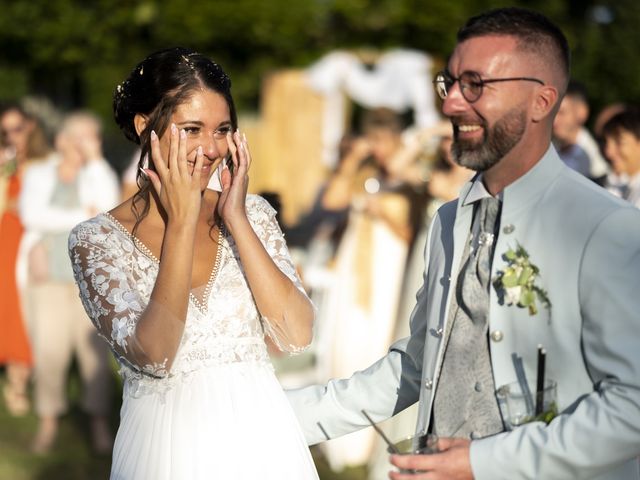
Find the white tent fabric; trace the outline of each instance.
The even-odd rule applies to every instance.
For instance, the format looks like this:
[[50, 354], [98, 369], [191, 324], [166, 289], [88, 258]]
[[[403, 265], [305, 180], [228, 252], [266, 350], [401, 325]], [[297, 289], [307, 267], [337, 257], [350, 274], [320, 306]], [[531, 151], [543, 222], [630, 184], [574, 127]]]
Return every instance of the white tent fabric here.
[[415, 126], [421, 128], [433, 125], [439, 120], [435, 105], [435, 95], [431, 83], [432, 71], [432, 60], [426, 53], [413, 50], [399, 49], [386, 52], [379, 57], [374, 65], [368, 67], [354, 54], [343, 51], [338, 51], [327, 54], [307, 70], [307, 76], [310, 87], [325, 97], [326, 105], [323, 122], [323, 160], [329, 168], [336, 165], [339, 142], [344, 133], [345, 117], [345, 103], [349, 98], [366, 108], [379, 108], [384, 107], [400, 112], [413, 109]]

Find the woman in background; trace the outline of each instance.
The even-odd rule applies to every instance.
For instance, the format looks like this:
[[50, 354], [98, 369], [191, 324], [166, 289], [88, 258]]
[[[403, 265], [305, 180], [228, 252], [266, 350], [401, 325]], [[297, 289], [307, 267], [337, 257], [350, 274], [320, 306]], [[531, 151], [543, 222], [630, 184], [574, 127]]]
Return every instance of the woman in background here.
[[19, 249], [23, 233], [23, 226], [20, 220], [17, 207], [22, 177], [27, 165], [31, 161], [43, 158], [50, 152], [42, 131], [36, 121], [19, 104], [12, 104], [3, 108], [0, 114], [0, 132], [2, 137], [0, 155], [0, 175], [6, 183], [6, 193], [3, 199], [4, 208], [0, 220], [0, 299], [0, 365], [4, 364], [6, 368], [7, 382], [3, 388], [3, 395], [6, 406], [11, 415], [18, 416], [26, 414], [30, 407], [27, 386], [32, 365], [32, 355], [22, 308], [21, 296], [16, 277], [16, 267]]

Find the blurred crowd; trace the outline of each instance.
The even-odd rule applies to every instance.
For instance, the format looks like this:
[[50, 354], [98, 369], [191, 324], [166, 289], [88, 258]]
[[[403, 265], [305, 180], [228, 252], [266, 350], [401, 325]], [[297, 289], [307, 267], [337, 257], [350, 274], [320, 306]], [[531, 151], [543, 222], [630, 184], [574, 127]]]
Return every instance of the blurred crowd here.
[[[10, 415], [23, 416], [33, 410], [40, 421], [32, 446], [33, 452], [43, 454], [55, 447], [60, 417], [68, 410], [67, 384], [71, 361], [75, 358], [82, 383], [81, 405], [87, 416], [93, 447], [97, 453], [109, 453], [114, 439], [107, 419], [115, 405], [111, 405], [112, 378], [106, 343], [100, 340], [81, 306], [67, 254], [67, 236], [74, 225], [112, 207], [136, 190], [137, 157], [119, 179], [103, 154], [101, 124], [97, 116], [88, 111], [74, 111], [45, 122], [41, 104], [25, 101], [3, 105], [0, 114], [0, 364], [4, 369], [2, 398]], [[311, 209], [294, 225], [281, 225], [304, 283], [318, 311], [313, 346], [301, 359], [274, 358], [278, 373], [285, 387], [346, 376], [376, 361], [394, 340], [409, 334], [408, 319], [422, 281], [424, 244], [430, 219], [439, 206], [456, 198], [462, 185], [471, 178], [472, 172], [456, 165], [451, 158], [452, 128], [444, 120], [426, 128], [416, 128], [406, 116], [388, 109], [364, 109], [355, 127], [343, 136], [338, 163], [319, 189]], [[578, 83], [571, 84], [554, 123], [554, 143], [565, 164], [594, 181], [594, 188], [603, 188], [640, 208], [640, 108], [617, 103], [591, 113], [586, 89]], [[349, 465], [369, 464], [372, 479], [386, 475], [386, 463], [378, 471], [374, 453], [381, 448], [372, 432], [364, 431], [323, 444], [323, 453], [336, 472]], [[394, 436], [411, 433], [415, 421], [399, 419], [387, 427]], [[264, 195], [277, 210], [279, 206], [277, 195]]]
[[113, 439], [108, 420], [110, 409], [112, 381], [107, 345], [96, 336], [95, 330], [87, 318], [79, 298], [68, 256], [67, 241], [70, 230], [76, 224], [116, 205], [120, 198], [118, 177], [103, 156], [100, 119], [89, 111], [75, 111], [58, 117], [53, 131], [48, 131], [39, 103], [26, 101], [5, 105], [0, 114], [1, 141], [0, 166], [2, 173], [2, 214], [0, 222], [0, 305], [0, 364], [5, 365], [6, 377], [2, 394], [7, 409], [12, 415], [21, 416], [33, 409], [39, 420], [39, 426], [31, 447], [34, 453], [43, 454], [51, 450], [57, 438], [60, 418], [68, 409], [67, 389], [68, 373], [74, 357], [82, 380], [81, 406], [88, 416], [93, 449], [99, 453], [110, 453]]

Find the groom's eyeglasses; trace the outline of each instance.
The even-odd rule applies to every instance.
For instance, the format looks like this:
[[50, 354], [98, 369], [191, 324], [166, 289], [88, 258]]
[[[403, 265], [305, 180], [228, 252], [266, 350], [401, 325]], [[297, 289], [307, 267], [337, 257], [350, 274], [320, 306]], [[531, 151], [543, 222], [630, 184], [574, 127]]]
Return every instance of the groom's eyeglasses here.
[[466, 101], [470, 103], [476, 102], [482, 95], [484, 85], [495, 82], [518, 81], [529, 81], [538, 83], [544, 85], [543, 81], [539, 79], [531, 77], [514, 77], [504, 78], [482, 79], [479, 73], [472, 71], [466, 71], [461, 73], [459, 77], [453, 77], [448, 71], [444, 70], [436, 74], [435, 78], [433, 81], [436, 91], [442, 100], [446, 99], [449, 91], [453, 86], [455, 82], [459, 82], [461, 92]]

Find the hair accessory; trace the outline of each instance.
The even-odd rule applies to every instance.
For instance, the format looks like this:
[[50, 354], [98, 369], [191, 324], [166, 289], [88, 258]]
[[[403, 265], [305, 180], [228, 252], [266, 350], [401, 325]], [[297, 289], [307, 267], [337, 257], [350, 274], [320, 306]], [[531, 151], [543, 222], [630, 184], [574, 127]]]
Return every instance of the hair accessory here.
[[[188, 56], [183, 54], [181, 56], [184, 61], [189, 67], [192, 71], [196, 71], [195, 65], [193, 63], [188, 57]], [[193, 54], [188, 54], [191, 55]]]
[[120, 100], [128, 95], [126, 89], [129, 83], [129, 80], [126, 80], [116, 86], [116, 93], [115, 97], [119, 100]]

